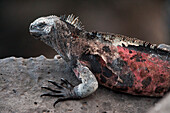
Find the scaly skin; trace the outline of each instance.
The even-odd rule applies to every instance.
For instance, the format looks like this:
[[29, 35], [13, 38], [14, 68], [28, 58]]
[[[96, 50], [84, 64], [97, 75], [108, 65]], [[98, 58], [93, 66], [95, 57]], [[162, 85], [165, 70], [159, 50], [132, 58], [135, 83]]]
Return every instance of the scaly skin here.
[[60, 17], [54, 16], [42, 17], [34, 21], [30, 26], [30, 32], [35, 38], [40, 40], [55, 49], [68, 64], [72, 69], [77, 77], [81, 82], [78, 86], [73, 86], [67, 81], [63, 79], [61, 85], [54, 82], [50, 82], [58, 87], [57, 91], [47, 87], [42, 87], [51, 91], [57, 93], [54, 95], [50, 93], [44, 94], [41, 96], [52, 96], [59, 97], [54, 106], [57, 102], [69, 99], [78, 99], [83, 98], [89, 95], [95, 91], [98, 87], [98, 83], [111, 89], [114, 90], [127, 93], [134, 95], [157, 96], [162, 96], [169, 90], [170, 86], [170, 59], [169, 57], [170, 53], [169, 46], [165, 45], [158, 47], [147, 42], [135, 38], [131, 38], [121, 35], [110, 33], [92, 32], [88, 32], [84, 30], [82, 26], [80, 21], [72, 15], [67, 16], [69, 17]]

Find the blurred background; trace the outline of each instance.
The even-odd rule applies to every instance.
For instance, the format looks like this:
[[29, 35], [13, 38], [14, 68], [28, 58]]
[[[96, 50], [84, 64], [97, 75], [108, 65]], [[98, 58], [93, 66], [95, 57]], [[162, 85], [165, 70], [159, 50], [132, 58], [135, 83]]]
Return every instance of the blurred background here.
[[56, 53], [55, 51], [43, 43], [31, 37], [29, 33], [29, 24], [37, 18], [42, 16], [55, 15], [59, 16], [65, 14], [67, 15], [72, 13], [79, 17], [84, 25], [86, 30], [90, 31], [94, 31], [111, 32], [121, 34], [132, 37], [134, 37], [154, 43], [158, 44], [163, 43], [170, 44], [170, 0], [80, 0], [19, 0], [1, 0], [0, 3], [0, 58], [3, 58], [11, 56], [22, 57], [26, 58], [35, 56], [44, 55], [49, 58], [53, 58]]

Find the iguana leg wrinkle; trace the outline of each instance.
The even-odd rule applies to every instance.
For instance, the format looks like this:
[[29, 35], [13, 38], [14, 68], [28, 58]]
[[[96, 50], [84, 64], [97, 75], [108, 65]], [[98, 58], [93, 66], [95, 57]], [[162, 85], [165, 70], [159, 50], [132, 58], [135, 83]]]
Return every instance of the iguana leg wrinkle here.
[[55, 107], [56, 104], [61, 101], [67, 100], [78, 99], [86, 97], [94, 92], [98, 87], [98, 83], [95, 77], [91, 71], [90, 71], [88, 67], [84, 66], [78, 62], [77, 65], [77, 67], [73, 69], [74, 72], [81, 82], [80, 84], [74, 87], [73, 85], [66, 80], [62, 78], [61, 79], [61, 84], [59, 84], [53, 81], [47, 81], [49, 82], [56, 86], [57, 88], [57, 90], [52, 89], [48, 87], [42, 87], [42, 88], [50, 91], [53, 93], [46, 93], [41, 95], [41, 97], [45, 96], [58, 97], [57, 101], [55, 102], [53, 106]]

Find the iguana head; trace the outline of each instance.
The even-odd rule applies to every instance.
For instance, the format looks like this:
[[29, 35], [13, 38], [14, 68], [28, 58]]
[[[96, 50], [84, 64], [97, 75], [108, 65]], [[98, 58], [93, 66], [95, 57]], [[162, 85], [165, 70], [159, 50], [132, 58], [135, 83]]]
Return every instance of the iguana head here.
[[41, 17], [37, 19], [32, 23], [30, 24], [30, 28], [29, 28], [31, 35], [38, 39], [43, 38], [48, 38], [46, 37], [50, 36], [50, 31], [51, 33], [53, 26], [54, 28], [55, 20], [56, 22], [58, 18], [56, 17], [58, 16], [50, 16], [46, 17]]
[[71, 45], [70, 42], [72, 38], [72, 34], [79, 33], [83, 31], [83, 26], [82, 28], [81, 23], [78, 19], [78, 17], [76, 18], [72, 15], [67, 16], [69, 17], [61, 16], [62, 17], [53, 16], [41, 17], [37, 19], [33, 22], [30, 25], [29, 30], [31, 35], [38, 39], [42, 41], [53, 48], [54, 49], [67, 61], [68, 60], [70, 60], [69, 55], [69, 49], [68, 49], [70, 46]]

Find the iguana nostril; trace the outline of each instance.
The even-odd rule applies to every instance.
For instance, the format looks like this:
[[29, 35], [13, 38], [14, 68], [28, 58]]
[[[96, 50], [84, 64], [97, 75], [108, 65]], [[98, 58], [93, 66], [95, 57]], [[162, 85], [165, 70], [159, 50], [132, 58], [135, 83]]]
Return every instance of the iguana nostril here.
[[36, 28], [35, 27], [34, 25], [30, 25], [30, 28], [28, 29], [32, 30]]

